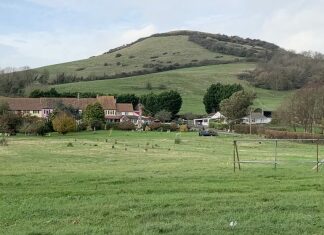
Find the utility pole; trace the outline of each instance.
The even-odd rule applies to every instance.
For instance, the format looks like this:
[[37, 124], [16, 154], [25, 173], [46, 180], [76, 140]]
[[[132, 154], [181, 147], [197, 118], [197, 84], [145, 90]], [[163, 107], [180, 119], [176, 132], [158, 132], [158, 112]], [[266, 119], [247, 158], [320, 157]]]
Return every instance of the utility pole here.
[[251, 136], [252, 132], [252, 123], [251, 122], [252, 118], [251, 117], [252, 113], [252, 109], [250, 109], [249, 123], [250, 133]]

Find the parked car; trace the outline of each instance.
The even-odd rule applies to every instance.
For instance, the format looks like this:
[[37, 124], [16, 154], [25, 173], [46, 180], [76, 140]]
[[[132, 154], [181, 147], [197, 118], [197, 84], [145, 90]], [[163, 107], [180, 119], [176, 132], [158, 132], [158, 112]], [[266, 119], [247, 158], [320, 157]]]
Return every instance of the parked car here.
[[213, 129], [205, 130], [203, 129], [199, 131], [199, 136], [218, 136], [218, 134], [216, 130], [211, 130]]

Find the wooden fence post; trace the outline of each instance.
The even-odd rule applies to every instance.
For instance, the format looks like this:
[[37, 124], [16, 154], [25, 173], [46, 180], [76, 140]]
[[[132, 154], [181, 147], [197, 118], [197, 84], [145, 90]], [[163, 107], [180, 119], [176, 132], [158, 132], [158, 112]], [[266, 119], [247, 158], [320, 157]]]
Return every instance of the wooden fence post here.
[[319, 140], [317, 140], [317, 157], [316, 162], [317, 160], [317, 164], [316, 168], [317, 172], [319, 171]]
[[275, 150], [274, 163], [274, 167], [276, 170], [277, 166], [277, 152], [278, 140], [276, 140], [275, 143]]
[[234, 166], [233, 164], [234, 170], [235, 173], [236, 169], [236, 161], [235, 150], [236, 142], [234, 139], [233, 144], [233, 162]]
[[236, 156], [238, 164], [238, 167], [240, 171], [241, 169], [240, 162], [238, 150], [237, 142], [235, 142]]

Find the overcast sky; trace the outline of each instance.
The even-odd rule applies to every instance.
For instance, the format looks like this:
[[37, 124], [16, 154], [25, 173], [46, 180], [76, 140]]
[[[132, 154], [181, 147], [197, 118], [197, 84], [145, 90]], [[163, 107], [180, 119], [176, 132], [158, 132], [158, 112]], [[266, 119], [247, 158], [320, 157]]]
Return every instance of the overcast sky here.
[[310, 50], [324, 52], [324, 0], [193, 0], [0, 0], [0, 68], [11, 66], [17, 67], [27, 65], [34, 67], [86, 58], [100, 54], [110, 49], [154, 33], [181, 29], [194, 30], [261, 39], [275, 43], [284, 48], [299, 51]]

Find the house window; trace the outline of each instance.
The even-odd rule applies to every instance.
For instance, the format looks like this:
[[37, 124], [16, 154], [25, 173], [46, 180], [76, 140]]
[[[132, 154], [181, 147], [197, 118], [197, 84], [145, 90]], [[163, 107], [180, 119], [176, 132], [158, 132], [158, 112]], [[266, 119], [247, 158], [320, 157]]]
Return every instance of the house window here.
[[39, 111], [37, 110], [33, 110], [33, 114], [39, 114]]

